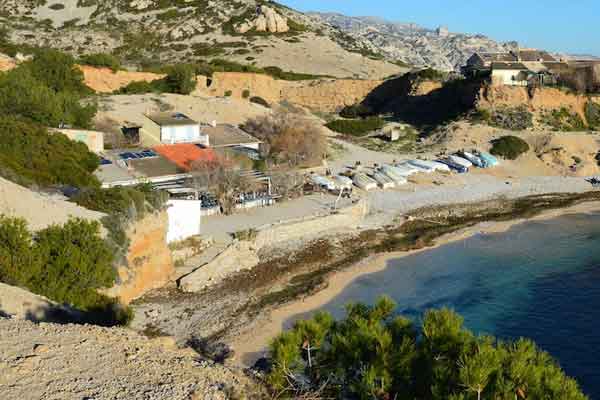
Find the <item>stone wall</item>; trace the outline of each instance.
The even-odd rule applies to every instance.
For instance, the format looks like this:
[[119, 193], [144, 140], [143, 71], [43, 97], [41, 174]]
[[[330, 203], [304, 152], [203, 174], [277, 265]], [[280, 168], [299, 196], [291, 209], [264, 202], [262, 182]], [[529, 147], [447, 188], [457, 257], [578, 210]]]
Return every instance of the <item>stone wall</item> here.
[[168, 226], [167, 213], [163, 212], [156, 214], [152, 214], [133, 224], [126, 230], [131, 242], [127, 256], [127, 265], [118, 266], [119, 283], [105, 293], [113, 297], [119, 297], [122, 303], [127, 304], [150, 290], [162, 287], [169, 282], [174, 272], [174, 268], [171, 253], [166, 243], [166, 238]]
[[327, 79], [302, 81], [292, 81], [278, 80], [266, 74], [223, 72], [215, 72], [211, 78], [198, 77], [198, 86], [195, 94], [210, 96], [223, 96], [231, 91], [231, 97], [242, 98], [244, 91], [248, 91], [251, 96], [261, 97], [270, 103], [277, 103], [285, 101], [312, 109], [327, 112], [334, 112], [345, 106], [360, 102], [384, 81], [379, 80]]

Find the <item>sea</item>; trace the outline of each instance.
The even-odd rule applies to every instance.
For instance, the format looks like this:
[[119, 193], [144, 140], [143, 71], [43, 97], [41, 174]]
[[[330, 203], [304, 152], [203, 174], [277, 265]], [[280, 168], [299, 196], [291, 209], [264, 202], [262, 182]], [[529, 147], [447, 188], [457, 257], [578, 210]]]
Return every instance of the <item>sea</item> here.
[[555, 357], [567, 374], [577, 379], [585, 393], [592, 399], [600, 399], [600, 213], [566, 215], [552, 219], [531, 221], [516, 225], [502, 233], [480, 233], [470, 238], [409, 256], [390, 260], [386, 268], [379, 272], [360, 276], [345, 288], [342, 293], [321, 308], [339, 317], [344, 317], [346, 303], [363, 302], [372, 304], [382, 295], [388, 295], [398, 303], [398, 313], [418, 321], [426, 310], [431, 308], [450, 307], [464, 317], [466, 327], [479, 334], [491, 334], [504, 339], [531, 338], [542, 348]]

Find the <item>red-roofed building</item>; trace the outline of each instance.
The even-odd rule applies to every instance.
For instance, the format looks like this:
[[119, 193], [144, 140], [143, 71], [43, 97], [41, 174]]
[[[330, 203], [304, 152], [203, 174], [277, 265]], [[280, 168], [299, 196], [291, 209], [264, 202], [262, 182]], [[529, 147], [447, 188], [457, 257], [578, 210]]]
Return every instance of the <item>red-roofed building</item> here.
[[180, 144], [166, 145], [162, 145], [154, 147], [154, 150], [159, 154], [176, 165], [180, 168], [186, 171], [190, 171], [192, 163], [199, 161], [211, 162], [216, 160], [217, 156], [213, 149], [207, 148], [202, 148], [194, 144], [182, 143]]

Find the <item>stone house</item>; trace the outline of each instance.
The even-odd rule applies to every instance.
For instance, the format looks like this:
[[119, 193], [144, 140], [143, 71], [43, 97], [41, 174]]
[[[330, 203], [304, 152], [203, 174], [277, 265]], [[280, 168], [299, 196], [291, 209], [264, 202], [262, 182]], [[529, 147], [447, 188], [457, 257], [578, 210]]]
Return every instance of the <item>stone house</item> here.
[[167, 112], [163, 113], [157, 113], [145, 115], [144, 122], [140, 130], [140, 141], [143, 146], [150, 147], [162, 144], [191, 143], [201, 144], [205, 146], [209, 146], [209, 137], [201, 131], [200, 124], [181, 113], [177, 112]]

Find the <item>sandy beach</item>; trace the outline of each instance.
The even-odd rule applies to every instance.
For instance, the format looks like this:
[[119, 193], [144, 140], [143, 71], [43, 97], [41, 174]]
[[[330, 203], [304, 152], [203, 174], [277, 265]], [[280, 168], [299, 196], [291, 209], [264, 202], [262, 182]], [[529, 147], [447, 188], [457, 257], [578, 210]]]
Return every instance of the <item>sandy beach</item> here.
[[571, 207], [546, 211], [532, 218], [498, 222], [486, 222], [437, 238], [435, 246], [412, 251], [395, 252], [372, 255], [346, 269], [335, 273], [327, 278], [328, 286], [315, 294], [287, 304], [272, 310], [264, 317], [257, 320], [243, 332], [237, 335], [229, 344], [235, 352], [235, 357], [229, 361], [238, 366], [250, 366], [266, 354], [266, 349], [269, 342], [283, 330], [290, 328], [294, 322], [294, 317], [318, 309], [340, 294], [350, 283], [360, 276], [375, 273], [386, 269], [390, 260], [426, 251], [454, 242], [466, 239], [474, 235], [496, 233], [506, 231], [515, 225], [528, 221], [549, 219], [568, 214], [579, 214], [596, 212], [600, 211], [600, 202], [586, 202]]

